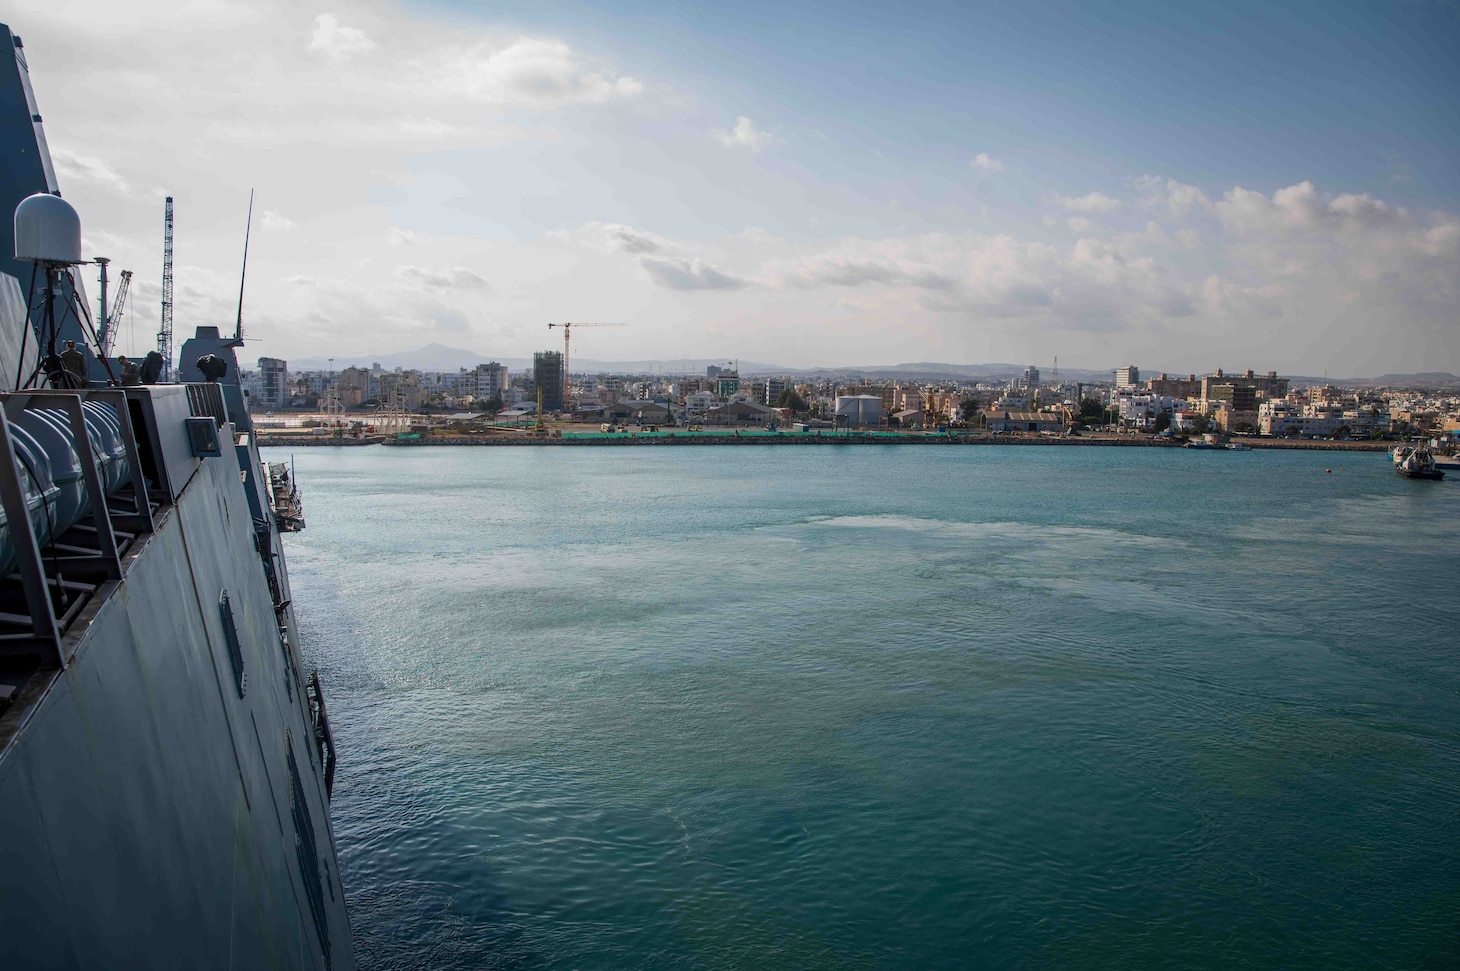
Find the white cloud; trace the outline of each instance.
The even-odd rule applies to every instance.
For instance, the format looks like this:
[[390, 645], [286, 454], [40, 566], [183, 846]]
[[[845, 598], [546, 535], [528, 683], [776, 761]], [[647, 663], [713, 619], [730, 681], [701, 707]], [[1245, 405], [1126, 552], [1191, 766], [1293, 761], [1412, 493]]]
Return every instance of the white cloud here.
[[685, 247], [647, 231], [620, 224], [592, 222], [573, 230], [556, 231], [546, 235], [549, 240], [584, 244], [602, 253], [632, 255], [649, 280], [658, 287], [679, 291], [738, 290], [749, 285], [747, 281], [686, 252]]
[[568, 45], [557, 39], [519, 38], [503, 45], [485, 41], [463, 46], [452, 46], [416, 60], [410, 68], [418, 84], [445, 98], [485, 104], [532, 107], [548, 109], [576, 105], [598, 105], [639, 95], [645, 86], [632, 77], [602, 73], [586, 67]]
[[1272, 196], [1238, 187], [1229, 190], [1215, 206], [1218, 217], [1228, 230], [1239, 233], [1268, 233], [1349, 232], [1397, 228], [1414, 223], [1407, 210], [1393, 207], [1368, 195], [1347, 194], [1325, 199], [1310, 180], [1275, 191]]
[[402, 265], [396, 269], [396, 274], [400, 279], [411, 282], [418, 282], [430, 288], [441, 289], [460, 289], [471, 290], [490, 289], [487, 280], [468, 268], [458, 266], [448, 267], [425, 267], [410, 265]]
[[767, 279], [773, 286], [790, 287], [858, 287], [870, 285], [938, 290], [946, 289], [954, 285], [952, 280], [927, 264], [900, 254], [885, 252], [866, 252], [862, 247], [854, 246], [846, 253], [823, 253], [785, 264], [767, 267]]
[[[543, 336], [520, 321], [554, 319], [567, 300], [595, 319], [635, 321], [613, 344], [626, 357], [735, 352], [812, 365], [957, 351], [1035, 359], [1057, 340], [1062, 360], [1094, 366], [1137, 353], [1200, 369], [1213, 346], [1267, 367], [1369, 370], [1460, 369], [1453, 308], [1460, 305], [1460, 217], [1363, 193], [1332, 194], [1293, 175], [1286, 186], [1189, 185], [1160, 175], [1056, 204], [1056, 187], [1028, 227], [994, 198], [987, 215], [940, 234], [904, 230], [947, 201], [909, 160], [903, 178], [927, 188], [921, 211], [896, 211], [855, 162], [829, 168], [797, 198], [796, 186], [714, 179], [728, 149], [773, 149], [776, 139], [748, 120], [707, 139], [702, 95], [644, 83], [638, 64], [604, 62], [601, 52], [538, 33], [503, 33], [472, 14], [445, 16], [389, 0], [312, 7], [304, 14], [282, 0], [182, 5], [150, 18], [104, 0], [70, 0], [25, 29], [29, 62], [63, 189], [82, 214], [89, 246], [138, 273], [131, 313], [142, 350], [155, 330], [157, 239], [164, 191], [178, 197], [178, 319], [232, 319], [243, 211], [238, 188], [256, 185], [274, 214], [295, 224], [289, 236], [255, 236], [245, 313], [252, 353], [294, 357], [347, 347], [386, 351], [461, 331], [457, 346], [510, 357], [530, 353]], [[315, 51], [316, 13], [336, 18]], [[989, 166], [963, 155], [976, 178], [997, 170]], [[634, 162], [636, 179], [618, 179], [622, 162]], [[684, 156], [662, 149], [689, 135]], [[749, 222], [788, 233], [737, 231]], [[543, 236], [548, 225], [579, 229]]]
[[292, 231], [295, 227], [294, 221], [273, 210], [265, 210], [260, 219], [260, 224], [263, 229], [271, 231], [284, 232]]
[[377, 44], [358, 28], [343, 25], [335, 15], [327, 13], [316, 17], [314, 31], [309, 42], [308, 49], [322, 54], [331, 60], [338, 62], [375, 49]]
[[1074, 211], [1089, 214], [1107, 214], [1121, 208], [1123, 204], [1120, 200], [1097, 191], [1093, 191], [1084, 196], [1078, 197], [1058, 197], [1056, 201], [1061, 207]]
[[728, 131], [714, 131], [714, 136], [722, 145], [732, 148], [747, 148], [754, 153], [771, 144], [774, 137], [768, 132], [756, 129], [749, 117], [738, 116], [734, 127]]
[[58, 176], [85, 182], [107, 191], [118, 193], [126, 193], [129, 189], [128, 183], [106, 162], [98, 158], [81, 155], [62, 147], [54, 147], [51, 151], [52, 161]]
[[1165, 209], [1171, 219], [1179, 221], [1192, 212], [1212, 213], [1213, 205], [1209, 198], [1197, 187], [1152, 175], [1146, 175], [1133, 180], [1133, 185], [1143, 193], [1139, 202], [1141, 207], [1150, 210]]
[[747, 286], [745, 281], [732, 276], [698, 259], [662, 259], [642, 257], [638, 261], [654, 283], [667, 289], [685, 291], [718, 290], [736, 290]]
[[590, 222], [575, 230], [555, 232], [548, 234], [550, 238], [581, 241], [606, 252], [622, 252], [634, 254], [657, 253], [673, 249], [673, 244], [655, 234], [624, 225], [599, 222]]
[[980, 152], [974, 158], [971, 163], [972, 167], [978, 170], [990, 173], [1000, 173], [1005, 170], [1005, 166], [1003, 162], [990, 156], [987, 152]]

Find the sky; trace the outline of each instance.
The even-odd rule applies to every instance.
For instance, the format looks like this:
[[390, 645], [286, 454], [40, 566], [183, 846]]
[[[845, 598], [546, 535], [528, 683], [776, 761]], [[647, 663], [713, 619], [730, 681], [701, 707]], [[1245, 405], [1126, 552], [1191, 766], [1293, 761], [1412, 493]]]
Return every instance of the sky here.
[[22, 37], [62, 190], [81, 212], [86, 251], [137, 273], [119, 351], [150, 348], [159, 315], [163, 196], [175, 196], [178, 343], [198, 324], [232, 326], [250, 189], [256, 192], [244, 314], [249, 356], [342, 357], [410, 350], [432, 342], [508, 358], [560, 345], [548, 321], [625, 322], [628, 327], [578, 333], [573, 354], [598, 359], [743, 358], [801, 368], [931, 361], [1205, 372], [1219, 367], [1311, 375], [1460, 370], [1460, 3], [1433, 0], [1381, 3], [1058, 3], [556, 2], [52, 2], [43, 7], [0, 0], [0, 17]]

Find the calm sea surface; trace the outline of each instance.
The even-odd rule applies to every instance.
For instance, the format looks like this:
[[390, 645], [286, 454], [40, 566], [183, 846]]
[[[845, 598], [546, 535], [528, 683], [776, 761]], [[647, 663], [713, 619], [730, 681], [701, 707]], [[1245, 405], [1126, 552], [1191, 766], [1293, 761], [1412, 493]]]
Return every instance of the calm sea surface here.
[[1399, 479], [1385, 455], [1085, 448], [403, 448], [299, 449], [308, 530], [286, 541], [306, 656], [322, 673], [341, 759], [332, 810], [358, 954], [364, 968], [1453, 967], [1460, 938], [1460, 485]]

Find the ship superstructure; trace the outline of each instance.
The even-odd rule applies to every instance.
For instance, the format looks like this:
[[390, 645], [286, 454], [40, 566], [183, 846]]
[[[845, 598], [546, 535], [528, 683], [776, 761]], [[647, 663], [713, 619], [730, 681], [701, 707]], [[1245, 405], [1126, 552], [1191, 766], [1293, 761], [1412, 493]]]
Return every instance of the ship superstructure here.
[[[73, 389], [15, 379], [35, 371], [34, 304], [8, 258], [14, 251], [8, 225], [0, 237], [0, 409], [0, 862], [0, 964], [7, 968], [354, 968], [354, 958], [329, 813], [335, 754], [319, 679], [302, 664], [273, 488], [256, 445], [238, 379], [237, 340], [206, 326], [182, 346], [178, 383], [118, 388], [95, 380]], [[58, 194], [19, 39], [0, 24], [0, 41], [16, 58], [0, 62], [0, 212], [37, 192]], [[207, 379], [196, 363], [209, 355]]]

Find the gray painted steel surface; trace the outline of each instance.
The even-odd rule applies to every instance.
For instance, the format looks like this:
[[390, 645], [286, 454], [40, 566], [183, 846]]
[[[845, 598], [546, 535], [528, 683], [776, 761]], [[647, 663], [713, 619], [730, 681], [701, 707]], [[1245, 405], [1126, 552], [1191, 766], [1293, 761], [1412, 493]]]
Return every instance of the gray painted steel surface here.
[[[225, 383], [0, 395], [0, 444], [0, 482], [0, 495], [13, 511], [4, 524], [16, 571], [0, 578], [0, 968], [354, 968], [354, 958], [330, 820], [327, 782], [334, 756], [318, 690], [301, 665], [287, 573], [264, 472], [239, 390], [233, 344], [204, 328], [187, 347], [227, 357]], [[15, 371], [33, 366], [36, 342], [25, 295], [31, 267], [14, 262], [9, 214], [28, 194], [57, 190], [22, 50], [8, 27], [0, 25], [0, 80], [0, 351], [0, 390], [14, 392]], [[188, 428], [220, 439], [211, 457], [199, 457]], [[93, 534], [104, 555], [75, 555]], [[26, 496], [43, 495], [42, 516], [31, 515]]]

